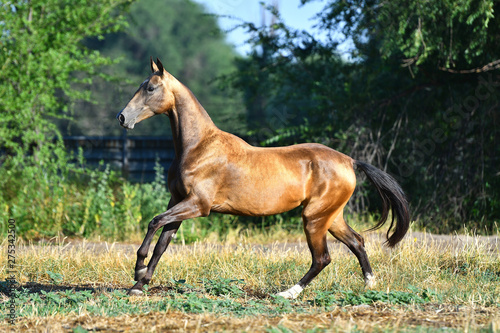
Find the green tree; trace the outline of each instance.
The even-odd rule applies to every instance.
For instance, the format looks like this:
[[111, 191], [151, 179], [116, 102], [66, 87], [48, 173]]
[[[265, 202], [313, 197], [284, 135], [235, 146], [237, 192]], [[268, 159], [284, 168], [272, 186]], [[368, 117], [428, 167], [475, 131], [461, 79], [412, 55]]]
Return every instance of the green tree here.
[[[316, 17], [318, 27], [326, 37], [319, 39], [308, 33], [287, 28], [278, 17], [277, 23], [269, 27], [257, 28], [251, 24], [245, 25], [252, 33], [255, 52], [249, 60], [242, 60], [238, 71], [232, 78], [232, 84], [242, 90], [249, 110], [256, 107], [255, 101], [259, 101], [266, 114], [256, 128], [263, 127], [269, 129], [261, 142], [265, 144], [284, 144], [308, 141], [318, 141], [329, 145], [358, 159], [367, 161], [385, 169], [399, 178], [413, 205], [415, 218], [428, 229], [446, 232], [464, 227], [492, 231], [500, 215], [500, 183], [496, 169], [499, 157], [498, 105], [500, 93], [499, 59], [500, 18], [496, 15], [500, 10], [498, 2], [473, 0], [464, 2], [442, 1], [433, 2], [403, 1], [354, 0], [350, 1], [327, 1], [323, 10]], [[339, 31], [352, 42], [351, 61], [342, 60], [339, 50]], [[371, 195], [366, 195], [362, 186], [351, 208], [362, 208], [373, 201]], [[287, 120], [279, 123], [273, 120], [284, 107]]]
[[[99, 36], [119, 30], [126, 24], [122, 14], [128, 5], [128, 1], [116, 0], [96, 0], [82, 1], [60, 0], [3, 1], [0, 5], [0, 188], [0, 220], [5, 221], [9, 218], [17, 219], [17, 231], [31, 231], [18, 236], [30, 238], [39, 234], [52, 235], [61, 230], [61, 226], [68, 218], [67, 206], [69, 186], [68, 181], [72, 168], [63, 144], [61, 135], [53, 119], [68, 117], [73, 101], [91, 98], [84, 87], [90, 85], [94, 77], [100, 75], [99, 67], [112, 62], [101, 54], [84, 47], [83, 42], [88, 37]], [[2, 222], [0, 227], [4, 233], [7, 224]]]
[[[428, 227], [448, 231], [462, 227], [493, 230], [495, 221], [500, 217], [500, 185], [496, 169], [499, 154], [498, 105], [500, 94], [499, 58], [500, 19], [498, 15], [500, 4], [494, 1], [469, 0], [460, 2], [452, 1], [423, 2], [419, 1], [368, 1], [329, 1], [321, 15], [321, 28], [333, 29], [344, 21], [342, 31], [354, 41], [357, 58], [361, 60], [360, 70], [368, 86], [357, 85], [357, 90], [370, 97], [369, 101], [360, 97], [357, 104], [366, 119], [370, 119], [371, 127], [378, 127], [382, 120], [386, 122], [385, 129], [397, 128], [402, 135], [381, 142], [392, 155], [392, 169], [401, 176], [412, 197], [417, 212], [424, 216], [420, 222]], [[367, 110], [373, 110], [371, 118]]]
[[[104, 39], [95, 38], [87, 41], [89, 48], [99, 50], [102, 54], [114, 59], [120, 59], [120, 62], [107, 68], [108, 73], [121, 79], [112, 84], [97, 82], [92, 88], [95, 103], [85, 103], [76, 107], [74, 116], [75, 120], [70, 126], [69, 134], [104, 135], [121, 134], [121, 130], [114, 117], [126, 104], [139, 85], [150, 73], [149, 60], [150, 56], [159, 57], [165, 65], [166, 69], [192, 90], [219, 127], [235, 132], [243, 132], [245, 128], [244, 109], [237, 92], [223, 88], [217, 78], [227, 74], [234, 70], [235, 51], [225, 40], [225, 36], [218, 26], [216, 17], [207, 14], [202, 6], [190, 0], [176, 0], [165, 2], [150, 0], [139, 0], [132, 5], [128, 16], [129, 26], [122, 32], [106, 35]], [[167, 117], [157, 117], [155, 122], [143, 122], [128, 135], [167, 135], [170, 127]], [[97, 124], [95, 118], [100, 118]]]
[[128, 2], [122, 0], [86, 1], [54, 0], [4, 1], [0, 6], [0, 68], [0, 147], [8, 152], [2, 156], [2, 163], [27, 163], [31, 160], [39, 164], [51, 160], [53, 151], [57, 151], [62, 159], [61, 136], [52, 119], [66, 117], [73, 101], [80, 99], [90, 99], [89, 93], [82, 88], [92, 83], [92, 78], [99, 75], [99, 66], [111, 63], [109, 59], [101, 56], [99, 52], [86, 49], [82, 43], [88, 37], [101, 37], [107, 33], [117, 31], [125, 25], [122, 13]]

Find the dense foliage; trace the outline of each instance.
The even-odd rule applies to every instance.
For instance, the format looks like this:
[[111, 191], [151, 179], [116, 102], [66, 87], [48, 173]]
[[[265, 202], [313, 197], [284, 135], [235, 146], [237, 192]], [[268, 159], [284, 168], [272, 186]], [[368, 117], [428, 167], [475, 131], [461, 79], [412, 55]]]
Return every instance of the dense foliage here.
[[[109, 59], [101, 56], [99, 52], [90, 50], [81, 44], [89, 36], [101, 37], [105, 34], [116, 31], [126, 25], [123, 14], [128, 6], [128, 0], [115, 0], [74, 2], [63, 0], [4, 1], [0, 6], [0, 65], [0, 151], [0, 215], [3, 222], [12, 217], [18, 220], [17, 228], [48, 234], [61, 231], [59, 220], [70, 214], [66, 205], [71, 186], [68, 181], [75, 171], [64, 148], [61, 136], [54, 119], [67, 117], [75, 100], [91, 98], [86, 88], [99, 73], [100, 66], [111, 63]], [[6, 232], [6, 223], [2, 223], [2, 231]]]
[[[255, 47], [251, 58], [239, 61], [239, 71], [230, 78], [233, 85], [243, 90], [255, 136], [265, 144], [279, 145], [307, 141], [318, 141], [389, 171], [400, 180], [413, 205], [414, 215], [421, 225], [435, 231], [447, 232], [465, 227], [488, 231], [495, 230], [495, 224], [500, 216], [500, 183], [497, 166], [499, 156], [498, 105], [500, 94], [499, 47], [500, 5], [493, 1], [438, 2], [398, 1], [327, 1], [324, 8], [315, 18], [322, 34], [319, 38], [309, 33], [288, 28], [273, 7], [278, 22], [268, 27], [258, 28], [250, 24], [244, 26], [253, 33], [250, 41]], [[362, 189], [352, 204], [353, 209], [364, 208], [370, 196]], [[339, 46], [339, 32], [344, 34], [346, 42]], [[349, 51], [350, 61], [345, 60], [346, 45], [351, 45]]]
[[[127, 0], [88, 1], [75, 3], [71, 1], [58, 0], [40, 1], [13, 1], [3, 2], [0, 6], [0, 62], [1, 66], [0, 77], [0, 147], [7, 150], [8, 154], [2, 156], [2, 163], [15, 163], [15, 156], [23, 161], [27, 153], [32, 153], [34, 162], [50, 157], [54, 136], [61, 137], [52, 119], [66, 116], [73, 102], [78, 99], [90, 99], [85, 87], [92, 82], [92, 77], [97, 76], [99, 66], [110, 63], [109, 59], [101, 56], [98, 52], [82, 47], [81, 42], [88, 36], [102, 37], [103, 34], [118, 30], [125, 25], [122, 14], [126, 7]], [[58, 141], [57, 146], [61, 147]]]
[[[27, 238], [50, 236], [60, 232], [71, 235], [125, 238], [144, 228], [149, 219], [165, 207], [168, 196], [160, 174], [154, 184], [131, 184], [109, 169], [85, 170], [82, 160], [72, 164], [62, 144], [60, 128], [66, 129], [73, 118], [68, 134], [108, 135], [120, 132], [113, 118], [148, 72], [148, 55], [159, 56], [171, 72], [192, 89], [220, 127], [231, 132], [243, 132], [248, 126], [253, 143], [280, 145], [302, 142], [320, 142], [386, 170], [397, 177], [410, 198], [415, 218], [421, 226], [434, 231], [447, 232], [465, 227], [483, 232], [495, 232], [500, 214], [500, 204], [498, 106], [500, 94], [500, 34], [499, 3], [490, 0], [442, 1], [429, 3], [373, 0], [325, 1], [325, 8], [315, 16], [320, 35], [289, 29], [274, 8], [269, 8], [277, 18], [271, 26], [259, 28], [247, 23], [253, 53], [233, 64], [234, 51], [226, 44], [213, 16], [204, 15], [202, 7], [191, 1], [171, 1], [168, 6], [146, 0], [131, 5], [125, 0], [70, 2], [66, 0], [9, 1], [0, 5], [0, 219], [17, 218], [19, 231]], [[350, 207], [355, 212], [378, 209], [377, 195], [361, 184]], [[146, 122], [135, 133], [164, 134], [169, 123], [165, 122]], [[240, 220], [265, 227], [284, 218], [280, 216], [273, 218]], [[203, 220], [206, 226], [221, 227], [212, 221], [230, 221], [218, 216]], [[225, 74], [224, 91], [212, 80]], [[283, 216], [298, 225], [297, 211]], [[243, 95], [245, 110], [237, 105]]]

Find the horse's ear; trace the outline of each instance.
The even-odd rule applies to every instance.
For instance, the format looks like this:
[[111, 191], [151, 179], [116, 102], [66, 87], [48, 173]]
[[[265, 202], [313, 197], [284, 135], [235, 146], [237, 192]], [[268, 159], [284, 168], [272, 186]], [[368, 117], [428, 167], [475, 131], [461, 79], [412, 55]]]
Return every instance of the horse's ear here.
[[159, 75], [162, 76], [163, 76], [164, 72], [164, 68], [159, 58], [157, 58], [158, 70], [160, 72]]
[[152, 72], [153, 73], [154, 73], [159, 70], [157, 66], [153, 60], [152, 55], [150, 58], [150, 64]]

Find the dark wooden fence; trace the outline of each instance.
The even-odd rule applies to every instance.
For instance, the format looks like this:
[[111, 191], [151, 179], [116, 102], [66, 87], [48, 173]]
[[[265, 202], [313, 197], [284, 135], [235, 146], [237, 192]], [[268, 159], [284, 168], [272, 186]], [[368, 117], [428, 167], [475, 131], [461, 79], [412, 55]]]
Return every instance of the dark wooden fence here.
[[98, 166], [101, 161], [110, 165], [113, 169], [122, 171], [124, 176], [134, 182], [149, 182], [154, 180], [155, 172], [154, 168], [157, 161], [161, 164], [166, 173], [175, 156], [174, 145], [171, 137], [129, 137], [125, 135], [118, 137], [102, 137], [74, 136], [64, 137], [64, 142], [67, 149], [77, 153], [80, 147], [82, 149], [84, 157], [88, 166]]

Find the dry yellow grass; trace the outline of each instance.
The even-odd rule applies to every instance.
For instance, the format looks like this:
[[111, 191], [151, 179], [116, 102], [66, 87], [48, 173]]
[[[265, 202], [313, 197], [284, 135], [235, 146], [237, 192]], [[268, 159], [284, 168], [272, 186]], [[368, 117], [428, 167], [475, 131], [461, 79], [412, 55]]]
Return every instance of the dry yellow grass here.
[[318, 314], [298, 314], [294, 313], [271, 317], [265, 316], [239, 318], [209, 314], [191, 314], [172, 311], [142, 315], [131, 315], [115, 317], [103, 317], [87, 315], [56, 316], [49, 318], [31, 318], [21, 321], [16, 328], [25, 332], [66, 332], [71, 329], [80, 326], [90, 331], [161, 332], [265, 332], [274, 327], [278, 327], [285, 332], [284, 328], [297, 332], [315, 329], [323, 332], [378, 332], [382, 331], [405, 332], [417, 327], [425, 327], [425, 331], [436, 329], [455, 329], [461, 331], [474, 331], [486, 328], [489, 332], [496, 332], [500, 330], [500, 317], [490, 309], [473, 309], [465, 308], [457, 310], [452, 307], [437, 309], [389, 308], [383, 305], [371, 307], [356, 307], [336, 308], [335, 310]]
[[[194, 314], [168, 310], [159, 313], [103, 317], [81, 313], [48, 317], [28, 316], [18, 321], [17, 329], [37, 331], [47, 327], [56, 332], [80, 325], [88, 329], [141, 331], [143, 327], [150, 331], [238, 331], [259, 332], [278, 325], [296, 331], [314, 328], [336, 331], [349, 331], [355, 328], [362, 331], [399, 330], [422, 326], [430, 328], [444, 326], [462, 330], [486, 328], [496, 332], [500, 324], [500, 267], [498, 239], [485, 243], [484, 238], [466, 237], [447, 242], [424, 234], [414, 234], [393, 250], [382, 247], [379, 234], [373, 234], [367, 240], [367, 251], [378, 280], [376, 291], [407, 291], [411, 288], [434, 290], [442, 304], [430, 303], [423, 305], [391, 305], [380, 303], [368, 306], [337, 307], [328, 311], [316, 309], [311, 313], [287, 313], [277, 316], [268, 315], [235, 317], [210, 313]], [[245, 280], [243, 300], [265, 298], [296, 283], [310, 267], [310, 256], [305, 243], [277, 243], [255, 245], [241, 239], [233, 244], [209, 243], [197, 243], [187, 246], [174, 245], [163, 255], [150, 287], [150, 299], [156, 297], [155, 292], [172, 285], [171, 280], [185, 279], [187, 283], [196, 284], [202, 279], [227, 278]], [[78, 242], [70, 243], [60, 240], [54, 245], [17, 244], [18, 282], [24, 285], [30, 282], [45, 290], [83, 286], [98, 288], [127, 288], [131, 286], [137, 245]], [[338, 243], [330, 243], [332, 262], [295, 301], [304, 305], [319, 292], [338, 290], [362, 291], [364, 286], [357, 259]], [[1, 268], [0, 279], [5, 279], [6, 250], [0, 254]], [[62, 275], [55, 287], [48, 271]], [[5, 322], [0, 327], [4, 330], [9, 328]], [[6, 249], [6, 242], [2, 241], [2, 248]]]

